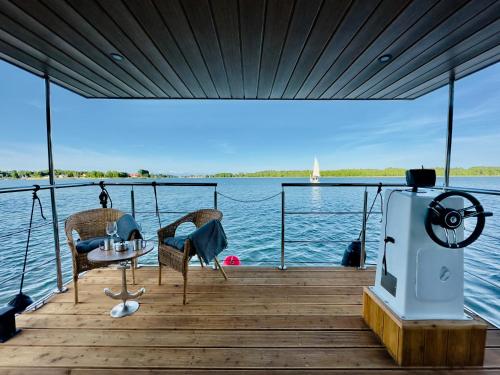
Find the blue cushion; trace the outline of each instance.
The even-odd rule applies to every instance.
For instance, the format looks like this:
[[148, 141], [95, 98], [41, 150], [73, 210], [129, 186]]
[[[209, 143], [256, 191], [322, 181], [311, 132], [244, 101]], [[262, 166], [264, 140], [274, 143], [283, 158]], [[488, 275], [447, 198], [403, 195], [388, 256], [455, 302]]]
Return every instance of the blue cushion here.
[[173, 247], [181, 251], [183, 251], [185, 242], [188, 237], [189, 236], [177, 236], [175, 237], [169, 237], [165, 238], [164, 243], [169, 246]]
[[78, 253], [82, 254], [87, 253], [97, 248], [103, 244], [104, 240], [106, 237], [104, 235], [103, 237], [89, 238], [91, 239], [83, 240], [78, 240], [76, 244], [76, 249]]

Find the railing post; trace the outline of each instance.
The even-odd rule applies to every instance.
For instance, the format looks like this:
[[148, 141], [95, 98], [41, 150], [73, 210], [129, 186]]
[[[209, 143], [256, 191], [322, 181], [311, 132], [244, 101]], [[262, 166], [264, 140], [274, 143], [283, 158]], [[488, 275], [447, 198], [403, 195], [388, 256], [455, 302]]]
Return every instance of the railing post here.
[[451, 164], [452, 139], [453, 135], [453, 123], [454, 99], [454, 86], [455, 78], [453, 73], [449, 80], [449, 93], [447, 125], [446, 151], [445, 156], [444, 182], [444, 186], [448, 188], [450, 180]]
[[133, 186], [132, 186], [130, 194], [131, 200], [131, 210], [133, 218], [135, 219], [135, 196]]
[[213, 197], [214, 203], [214, 209], [218, 209], [217, 193], [217, 189], [215, 186], [214, 191], [214, 199]]
[[281, 195], [281, 260], [280, 264], [279, 269], [284, 270], [286, 270], [285, 261], [285, 192], [283, 188]]
[[53, 231], [55, 251], [56, 271], [56, 276], [57, 292], [63, 292], [67, 290], [63, 284], [61, 260], [60, 255], [60, 251], [59, 228], [54, 185], [55, 183], [53, 160], [51, 124], [51, 112], [50, 89], [50, 79], [46, 74], [45, 78], [46, 120], [47, 146], [48, 156], [49, 182], [51, 186], [50, 191], [51, 204], [53, 227]]
[[361, 244], [359, 268], [362, 269], [366, 269], [365, 265], [366, 243], [366, 236], [367, 218], [368, 196], [368, 192], [366, 188], [365, 189], [364, 193], [363, 206], [363, 218], [362, 223]]

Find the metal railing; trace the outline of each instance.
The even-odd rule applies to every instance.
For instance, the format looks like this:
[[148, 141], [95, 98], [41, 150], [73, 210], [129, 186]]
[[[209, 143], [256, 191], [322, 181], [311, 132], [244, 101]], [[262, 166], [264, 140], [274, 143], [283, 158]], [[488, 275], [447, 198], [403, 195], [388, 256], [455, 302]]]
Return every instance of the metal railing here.
[[[343, 243], [348, 243], [352, 241], [344, 240], [326, 240], [322, 239], [318, 240], [287, 240], [285, 235], [286, 231], [286, 215], [362, 215], [362, 226], [360, 234], [361, 245], [360, 260], [360, 268], [365, 268], [365, 263], [366, 245], [367, 241], [366, 237], [368, 214], [368, 188], [401, 187], [407, 187], [407, 184], [393, 184], [371, 183], [282, 183], [281, 202], [281, 247], [280, 262], [279, 269], [286, 270], [285, 257], [285, 247], [286, 243], [326, 243], [330, 242]], [[363, 211], [286, 211], [285, 188], [292, 188], [294, 187], [330, 188], [364, 188], [363, 199]]]
[[[109, 182], [102, 181], [98, 182], [90, 182], [59, 184], [53, 184], [25, 186], [19, 186], [0, 188], [0, 196], [7, 194], [20, 193], [31, 193], [35, 191], [50, 191], [51, 193], [55, 190], [94, 187], [100, 188], [112, 186], [115, 187], [131, 187], [130, 199], [131, 207], [131, 214], [135, 217], [136, 213], [147, 214], [179, 214], [188, 212], [186, 211], [167, 211], [163, 210], [139, 211], [135, 211], [135, 202], [134, 187], [145, 187], [149, 186], [166, 187], [208, 187], [214, 189], [213, 196], [213, 207], [217, 209], [217, 183], [199, 182], [166, 182], [146, 181]], [[59, 225], [64, 225], [65, 219], [57, 220], [57, 213], [55, 204], [51, 204], [52, 208], [52, 217], [47, 222], [33, 225], [30, 229], [41, 229], [52, 225], [52, 229], [55, 241], [56, 251], [54, 256], [49, 258], [44, 258], [42, 263], [31, 266], [23, 272], [15, 273], [5, 278], [0, 280], [0, 285], [4, 285], [8, 282], [34, 271], [51, 265], [56, 267], [56, 274], [57, 288], [56, 293], [65, 291], [62, 272], [61, 261], [61, 255], [57, 246], [60, 236]], [[30, 228], [24, 227], [25, 228], [15, 229], [6, 233], [0, 233], [0, 239], [7, 239], [27, 232]], [[96, 195], [96, 202], [100, 202], [99, 201]], [[30, 247], [37, 246], [35, 244]], [[39, 304], [38, 300], [35, 304]]]

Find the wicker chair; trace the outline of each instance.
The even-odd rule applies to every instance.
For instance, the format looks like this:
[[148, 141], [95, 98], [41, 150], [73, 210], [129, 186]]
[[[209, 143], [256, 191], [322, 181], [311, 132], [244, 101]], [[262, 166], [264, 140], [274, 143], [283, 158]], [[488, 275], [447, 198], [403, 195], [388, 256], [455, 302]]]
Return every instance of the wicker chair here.
[[[197, 229], [212, 220], [221, 220], [223, 215], [220, 211], [213, 209], [203, 209], [188, 214], [169, 225], [158, 230], [158, 250], [159, 272], [159, 278], [158, 282], [161, 286], [162, 266], [164, 265], [182, 273], [184, 280], [183, 304], [186, 304], [187, 283], [188, 271], [188, 264], [190, 260], [196, 253], [191, 244], [191, 240], [186, 240], [184, 244], [184, 250], [181, 251], [164, 243], [164, 240], [169, 237], [174, 237], [176, 230], [180, 224], [188, 222], [193, 223]], [[223, 277], [227, 280], [227, 276], [216, 257], [214, 260]], [[199, 258], [202, 268], [203, 264], [201, 258]]]
[[[75, 305], [78, 301], [78, 275], [82, 272], [97, 268], [107, 267], [110, 264], [102, 263], [92, 263], [88, 261], [86, 253], [78, 253], [76, 249], [76, 245], [73, 239], [73, 231], [77, 232], [81, 240], [84, 240], [97, 237], [106, 236], [106, 222], [112, 221], [116, 221], [125, 214], [121, 211], [110, 208], [98, 208], [77, 213], [68, 217], [65, 222], [65, 232], [67, 237], [68, 245], [72, 252], [73, 268], [74, 296]], [[132, 264], [132, 272], [133, 282], [135, 285], [135, 279], [134, 264]]]

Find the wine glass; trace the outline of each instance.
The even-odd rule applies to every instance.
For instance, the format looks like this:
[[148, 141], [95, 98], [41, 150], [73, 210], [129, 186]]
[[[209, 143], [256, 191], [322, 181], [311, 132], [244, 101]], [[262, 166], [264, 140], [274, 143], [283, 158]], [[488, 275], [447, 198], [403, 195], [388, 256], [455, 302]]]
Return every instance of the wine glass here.
[[111, 221], [106, 223], [106, 233], [109, 235], [107, 236], [114, 237], [117, 233], [117, 225], [116, 221]]

